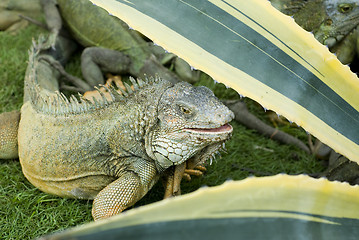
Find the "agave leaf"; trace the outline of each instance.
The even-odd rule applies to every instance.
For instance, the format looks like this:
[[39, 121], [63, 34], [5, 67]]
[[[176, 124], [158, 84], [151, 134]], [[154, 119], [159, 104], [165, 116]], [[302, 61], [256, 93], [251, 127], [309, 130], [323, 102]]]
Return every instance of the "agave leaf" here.
[[192, 66], [205, 72], [217, 80], [260, 103], [265, 108], [273, 110], [299, 125], [322, 141], [350, 159], [359, 163], [359, 100], [357, 96], [359, 91], [359, 80], [347, 66], [343, 66], [327, 48], [316, 41], [312, 35], [302, 29], [289, 17], [282, 14], [271, 6], [268, 0], [205, 0], [201, 1], [187, 0], [91, 0], [92, 2], [128, 23], [131, 27], [139, 31], [167, 50], [178, 55]]
[[43, 239], [126, 239], [265, 239], [356, 239], [359, 232], [357, 227], [359, 223], [359, 186], [351, 186], [347, 183], [331, 182], [325, 179], [314, 179], [304, 175], [292, 176], [282, 174], [268, 177], [250, 178], [240, 181], [229, 181], [220, 186], [200, 189], [192, 193], [127, 211], [109, 219], [85, 225], [57, 234], [48, 237]]

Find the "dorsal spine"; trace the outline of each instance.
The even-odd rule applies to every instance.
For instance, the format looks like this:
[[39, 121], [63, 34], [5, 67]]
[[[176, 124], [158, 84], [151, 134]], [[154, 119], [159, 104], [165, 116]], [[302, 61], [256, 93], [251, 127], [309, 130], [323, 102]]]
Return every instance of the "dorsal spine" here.
[[53, 115], [60, 115], [79, 114], [92, 111], [106, 107], [114, 103], [126, 101], [127, 96], [134, 94], [142, 88], [149, 85], [159, 82], [160, 78], [148, 78], [144, 81], [140, 79], [135, 79], [130, 76], [130, 81], [133, 87], [133, 90], [130, 85], [124, 82], [125, 90], [121, 88], [116, 89], [112, 86], [108, 87], [101, 85], [110, 96], [110, 99], [107, 99], [102, 91], [95, 87], [95, 88], [100, 94], [101, 98], [95, 98], [91, 101], [85, 98], [80, 94], [78, 94], [78, 98], [72, 95], [68, 98], [63, 93], [58, 91], [51, 93], [45, 93], [38, 82], [36, 71], [38, 67], [41, 67], [41, 55], [41, 51], [43, 50], [44, 38], [40, 37], [37, 45], [34, 41], [29, 53], [29, 60], [27, 72], [25, 79], [25, 89], [29, 94], [30, 100], [32, 105], [37, 111]]

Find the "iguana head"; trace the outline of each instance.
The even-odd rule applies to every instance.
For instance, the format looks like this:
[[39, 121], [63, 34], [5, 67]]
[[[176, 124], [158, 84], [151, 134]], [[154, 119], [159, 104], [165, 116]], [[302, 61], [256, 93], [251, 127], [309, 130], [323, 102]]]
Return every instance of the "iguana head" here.
[[205, 87], [196, 87], [184, 82], [176, 84], [165, 91], [160, 99], [158, 107], [158, 124], [152, 133], [150, 139], [146, 145], [146, 150], [151, 157], [154, 158], [157, 164], [160, 168], [165, 169], [173, 165], [177, 165], [197, 155], [201, 158], [197, 161], [203, 161], [212, 154], [220, 149], [225, 141], [228, 140], [232, 132], [232, 126], [228, 124], [234, 117], [234, 114], [223, 104], [216, 98], [212, 91]]
[[324, 0], [323, 2], [327, 16], [320, 26], [318, 30], [313, 32], [317, 40], [331, 48], [340, 41], [352, 31], [355, 27], [359, 25], [359, 4], [358, 0]]

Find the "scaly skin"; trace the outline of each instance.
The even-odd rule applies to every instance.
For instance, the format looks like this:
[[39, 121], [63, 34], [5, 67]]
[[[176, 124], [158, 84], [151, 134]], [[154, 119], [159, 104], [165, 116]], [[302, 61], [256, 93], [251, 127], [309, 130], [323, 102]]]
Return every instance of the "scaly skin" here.
[[23, 173], [32, 184], [43, 191], [60, 196], [94, 200], [92, 213], [95, 220], [105, 218], [118, 213], [131, 206], [144, 196], [169, 167], [179, 165], [190, 159], [200, 164], [221, 148], [223, 143], [230, 137], [233, 128], [227, 123], [233, 119], [233, 113], [218, 100], [209, 89], [202, 87], [194, 87], [184, 82], [174, 84], [161, 79], [151, 79], [146, 82], [132, 80], [135, 91], [128, 86], [124, 96], [109, 88], [112, 97], [110, 101], [103, 99], [92, 103], [82, 98], [68, 100], [61, 95], [42, 88], [37, 73], [48, 66], [42, 59], [41, 45], [31, 51], [28, 69], [25, 79], [25, 94], [27, 98], [22, 107], [18, 133], [18, 151]]
[[358, 31], [354, 31], [359, 24], [359, 4], [357, 0], [309, 0], [305, 1], [299, 0], [271, 0], [272, 5], [287, 15], [292, 15], [296, 22], [306, 30], [313, 32], [316, 39], [323, 44], [327, 45], [331, 50], [337, 54], [339, 60], [344, 64], [348, 64], [354, 59], [355, 53], [359, 52], [357, 47], [358, 41]]
[[6, 159], [10, 159], [17, 158], [18, 156], [18, 149], [17, 138], [18, 128], [20, 117], [20, 113], [17, 111], [11, 111], [13, 112], [9, 112], [0, 114], [0, 148], [1, 158]]

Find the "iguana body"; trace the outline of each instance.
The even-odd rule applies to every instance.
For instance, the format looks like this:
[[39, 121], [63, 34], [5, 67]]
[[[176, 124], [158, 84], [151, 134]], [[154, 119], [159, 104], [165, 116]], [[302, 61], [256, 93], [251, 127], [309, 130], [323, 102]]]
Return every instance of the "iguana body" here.
[[73, 98], [69, 100], [61, 95], [42, 88], [37, 73], [48, 68], [47, 62], [42, 61], [41, 46], [32, 50], [25, 79], [25, 100], [22, 108], [18, 132], [18, 149], [19, 157], [24, 174], [33, 185], [46, 192], [60, 196], [87, 199], [94, 199], [93, 216], [95, 220], [113, 215], [132, 205], [145, 195], [167, 168], [191, 159], [199, 163], [204, 161], [212, 154], [219, 150], [231, 134], [232, 128], [228, 123], [233, 117], [233, 113], [218, 100], [209, 89], [202, 87], [193, 87], [185, 82], [174, 84], [164, 80], [132, 81], [135, 91], [128, 86], [124, 96], [111, 89], [112, 101], [103, 99], [92, 103], [81, 98], [81, 102]]

